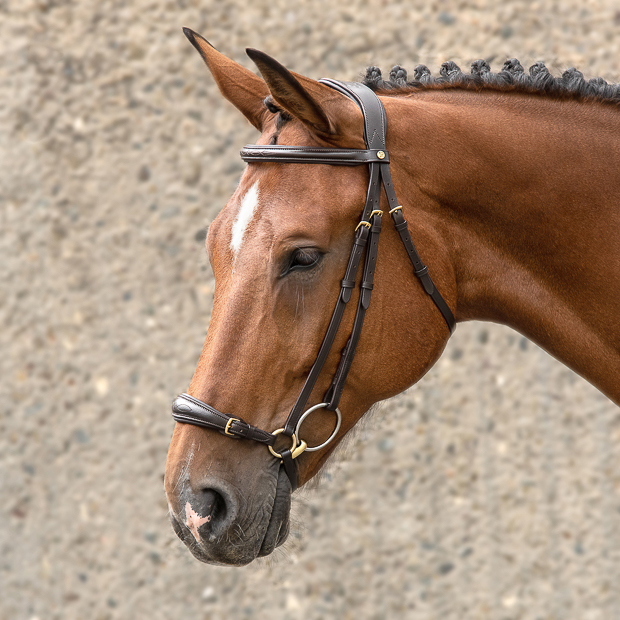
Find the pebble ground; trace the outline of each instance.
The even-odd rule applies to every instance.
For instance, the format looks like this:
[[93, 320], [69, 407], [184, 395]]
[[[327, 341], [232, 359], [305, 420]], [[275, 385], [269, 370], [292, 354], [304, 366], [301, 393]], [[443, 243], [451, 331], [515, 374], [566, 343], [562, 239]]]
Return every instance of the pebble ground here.
[[220, 97], [209, 73], [180, 31], [186, 25], [202, 33], [223, 52], [250, 67], [244, 47], [262, 48], [295, 71], [314, 77], [357, 78], [367, 65], [414, 67], [422, 61], [435, 71], [450, 58], [465, 68], [476, 58], [487, 58], [497, 71], [507, 57], [519, 57], [524, 65], [543, 58], [556, 73], [570, 66], [620, 82], [620, 11], [615, 0], [410, 1], [158, 0], [0, 0], [0, 401], [0, 620], [328, 619], [501, 620], [607, 620], [620, 618], [620, 418], [618, 409], [587, 384], [515, 332], [495, 325], [461, 324], [436, 368], [412, 390], [381, 406], [362, 426], [314, 487], [295, 496], [292, 540], [273, 557], [239, 570], [199, 564], [175, 537], [168, 523], [162, 480], [171, 431], [170, 402], [189, 383], [209, 320], [214, 282], [202, 248], [205, 229], [229, 196], [242, 169], [238, 148], [256, 137], [253, 129]]

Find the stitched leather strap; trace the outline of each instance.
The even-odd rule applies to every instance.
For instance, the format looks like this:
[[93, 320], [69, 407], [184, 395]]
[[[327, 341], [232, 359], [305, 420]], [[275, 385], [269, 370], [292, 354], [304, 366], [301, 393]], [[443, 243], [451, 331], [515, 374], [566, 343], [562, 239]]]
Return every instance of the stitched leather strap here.
[[172, 415], [176, 422], [188, 423], [205, 428], [209, 428], [234, 437], [253, 440], [273, 447], [276, 439], [274, 435], [247, 423], [240, 419], [221, 412], [184, 392], [175, 399], [172, 406]]
[[353, 100], [360, 108], [363, 114], [364, 120], [364, 138], [368, 149], [385, 150], [387, 125], [385, 110], [375, 93], [363, 84], [356, 82], [342, 82], [326, 78], [319, 80], [319, 81]]
[[367, 248], [364, 270], [358, 302], [358, 306], [351, 335], [341, 355], [341, 359], [331, 384], [323, 399], [327, 404], [325, 408], [334, 412], [338, 406], [348, 374], [354, 358], [364, 322], [366, 312], [370, 304], [371, 295], [373, 286], [378, 250], [379, 235], [381, 231], [381, 216], [377, 214], [373, 216]]
[[428, 269], [421, 259], [413, 242], [409, 231], [408, 224], [403, 215], [401, 209], [394, 210], [399, 206], [397, 198], [393, 187], [389, 165], [385, 166], [381, 165], [381, 174], [384, 188], [388, 201], [394, 225], [406, 250], [414, 269], [414, 274], [421, 282], [426, 293], [430, 296], [442, 315], [451, 333], [453, 333], [456, 326], [456, 322], [453, 313], [435, 286], [428, 272]]
[[295, 163], [313, 163], [335, 165], [355, 166], [372, 163], [389, 163], [389, 156], [386, 150], [376, 149], [363, 150], [359, 149], [337, 149], [318, 147], [300, 147], [281, 145], [246, 145], [240, 152], [241, 158], [247, 162], [272, 162]]

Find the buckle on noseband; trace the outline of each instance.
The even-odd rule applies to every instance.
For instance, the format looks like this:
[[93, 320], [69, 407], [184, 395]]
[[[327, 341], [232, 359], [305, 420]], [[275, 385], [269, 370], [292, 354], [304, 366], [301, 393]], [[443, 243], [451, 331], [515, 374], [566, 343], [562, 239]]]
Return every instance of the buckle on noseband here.
[[224, 430], [224, 434], [225, 434], [232, 437], [236, 437], [236, 435], [229, 430], [233, 422], [239, 422], [242, 420], [235, 418], [230, 417], [232, 418], [229, 418], [225, 426]]

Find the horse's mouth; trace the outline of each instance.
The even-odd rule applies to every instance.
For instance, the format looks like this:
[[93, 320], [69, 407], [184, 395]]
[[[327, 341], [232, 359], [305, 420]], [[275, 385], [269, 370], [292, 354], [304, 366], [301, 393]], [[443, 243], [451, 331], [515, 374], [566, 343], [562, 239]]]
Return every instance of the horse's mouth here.
[[282, 466], [279, 469], [275, 496], [270, 517], [260, 550], [257, 557], [267, 556], [272, 553], [274, 549], [284, 543], [288, 537], [290, 526], [291, 490], [291, 484]]
[[266, 526], [264, 520], [260, 520], [252, 531], [239, 528], [235, 523], [222, 535], [215, 537], [205, 533], [198, 541], [188, 527], [174, 514], [170, 513], [171, 523], [176, 534], [188, 548], [195, 558], [205, 563], [230, 566], [242, 566], [248, 564], [258, 557], [267, 556], [286, 541], [289, 533], [290, 522], [291, 490], [290, 482], [283, 469], [279, 468], [275, 493]]

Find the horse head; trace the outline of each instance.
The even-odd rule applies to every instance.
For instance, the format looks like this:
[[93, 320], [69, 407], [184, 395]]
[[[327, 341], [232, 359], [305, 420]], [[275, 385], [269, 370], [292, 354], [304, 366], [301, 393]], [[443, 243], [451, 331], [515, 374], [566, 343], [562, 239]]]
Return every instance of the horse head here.
[[[247, 423], [270, 432], [283, 427], [314, 362], [334, 309], [364, 203], [369, 180], [368, 166], [351, 167], [270, 162], [258, 162], [247, 165], [236, 191], [209, 228], [206, 246], [216, 283], [213, 311], [204, 346], [188, 391], [190, 396]], [[177, 422], [168, 454], [165, 483], [173, 528], [198, 559], [213, 563], [242, 565], [271, 552], [287, 538], [292, 486], [278, 459], [261, 443], [232, 439], [229, 433]], [[438, 358], [450, 335], [445, 322], [413, 273], [396, 231], [386, 225], [377, 261], [373, 298], [341, 399], [342, 423], [333, 441], [323, 449], [300, 454], [296, 459], [298, 484], [302, 485], [316, 474], [345, 435], [374, 403], [398, 394], [421, 378]], [[364, 150], [364, 117], [356, 103], [326, 85], [293, 73], [262, 52], [247, 50], [263, 78], [223, 56], [198, 34], [185, 30], [187, 37], [205, 60], [222, 94], [262, 133], [256, 144]], [[308, 406], [322, 402], [353, 326], [359, 288], [355, 289], [330, 353], [308, 400]], [[433, 277], [454, 308], [454, 278], [446, 252], [430, 228], [415, 239], [425, 254], [433, 256]], [[319, 409], [303, 422], [303, 440], [314, 447], [333, 434], [336, 418], [333, 412]], [[388, 122], [388, 146], [393, 160], [400, 145], [397, 120], [391, 118], [389, 96], [384, 99]], [[412, 187], [404, 166], [393, 165], [394, 182], [406, 205]], [[277, 454], [288, 445], [286, 436], [273, 445]]]

